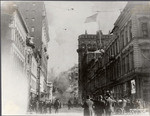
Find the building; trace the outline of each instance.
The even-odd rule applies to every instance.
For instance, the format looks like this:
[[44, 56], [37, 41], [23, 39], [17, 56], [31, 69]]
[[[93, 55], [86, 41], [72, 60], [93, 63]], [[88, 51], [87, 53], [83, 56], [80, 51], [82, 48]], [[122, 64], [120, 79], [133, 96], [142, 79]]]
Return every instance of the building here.
[[[28, 97], [28, 88], [29, 86], [28, 81], [29, 83], [28, 69], [27, 64], [28, 66], [27, 60], [28, 60], [26, 56], [27, 56], [27, 50], [28, 46], [27, 45], [27, 41], [26, 37], [28, 34], [29, 30], [24, 20], [22, 15], [19, 11], [16, 6], [15, 6], [11, 3], [6, 3], [6, 4], [2, 6], [1, 17], [1, 28], [2, 26], [1, 35], [2, 33], [1, 37], [2, 47], [1, 45], [2, 51], [2, 79], [3, 95], [2, 93], [3, 98], [2, 98], [4, 102], [3, 101], [3, 106], [5, 106], [2, 112], [8, 114], [6, 105], [10, 103], [7, 103], [7, 102], [9, 98], [8, 97], [14, 97], [14, 98], [18, 97], [18, 99], [14, 99], [12, 98], [12, 102], [17, 105], [20, 105], [18, 101], [17, 101], [23, 98], [24, 98], [25, 101]], [[29, 52], [32, 52], [32, 48], [28, 48], [30, 49]], [[22, 91], [17, 91], [20, 90]]]
[[47, 89], [47, 66], [49, 57], [47, 53], [47, 50], [49, 39], [50, 41], [49, 36], [48, 24], [47, 20], [46, 11], [45, 7], [44, 2], [14, 2], [16, 3], [19, 10], [22, 13], [26, 23], [29, 29], [29, 33], [31, 37], [34, 44], [35, 44], [35, 48], [33, 52], [36, 54], [36, 58], [38, 66], [37, 65], [38, 69], [37, 76], [38, 76], [37, 81], [37, 88], [39, 96], [39, 98], [41, 94], [42, 94], [46, 95]]
[[[27, 100], [29, 100], [37, 98], [35, 97], [39, 97], [39, 101], [43, 95], [44, 93], [44, 98], [48, 97], [47, 96], [47, 66], [49, 57], [47, 53], [47, 49], [49, 40], [48, 25], [45, 7], [43, 2], [6, 2], [6, 6], [2, 10], [2, 19], [1, 23], [3, 27], [2, 31], [1, 29], [2, 35], [2, 51], [3, 61], [6, 63], [3, 63], [3, 67], [9, 67], [13, 74], [17, 75], [17, 78], [19, 74], [20, 74], [27, 79], [28, 82], [27, 87], [29, 86], [29, 94], [28, 92], [30, 99]], [[8, 63], [10, 60], [12, 65], [11, 69]], [[18, 83], [20, 82], [19, 80]]]
[[79, 78], [78, 80], [79, 84], [78, 82], [79, 88], [79, 97], [80, 99], [84, 99], [86, 97], [88, 90], [86, 89], [87, 85], [86, 84], [88, 80], [87, 75], [88, 77], [87, 70], [88, 65], [92, 64], [92, 62], [96, 59], [100, 58], [100, 53], [97, 51], [100, 49], [105, 46], [106, 46], [106, 45], [110, 39], [111, 35], [105, 35], [100, 31], [98, 31], [97, 34], [87, 34], [87, 32], [85, 32], [85, 34], [80, 35], [78, 41], [79, 44], [77, 52], [78, 52], [79, 60]]
[[45, 10], [44, 7], [44, 2], [15, 2], [15, 3], [17, 6], [19, 10], [22, 14], [27, 25], [29, 29], [29, 33], [32, 38], [34, 43], [35, 43], [35, 47], [38, 49], [41, 49], [42, 47], [42, 28], [43, 24], [42, 23]]
[[[112, 55], [114, 56], [114, 60], [110, 62], [111, 61], [106, 61], [106, 63], [113, 63], [109, 66], [112, 68], [106, 67], [106, 69], [109, 68], [109, 72], [107, 74], [111, 71], [112, 73], [113, 71], [113, 76], [107, 76], [107, 87], [109, 88], [111, 87], [114, 94], [114, 97], [119, 98], [125, 96], [129, 98], [134, 100], [137, 99], [141, 99], [141, 100], [146, 102], [149, 100], [150, 94], [150, 87], [149, 89], [150, 83], [150, 63], [149, 61], [150, 57], [149, 53], [150, 49], [149, 44], [150, 46], [150, 39], [149, 41], [150, 35], [150, 6], [149, 2], [128, 2], [128, 3], [116, 21], [114, 25], [114, 28], [112, 32], [114, 36], [113, 40], [108, 46], [106, 50], [106, 53], [110, 55], [106, 56], [108, 59], [108, 56]], [[115, 81], [115, 83], [113, 82], [111, 81]], [[112, 50], [113, 52], [110, 51]]]
[[87, 69], [87, 74], [86, 78], [88, 79], [86, 86], [87, 90], [88, 91], [86, 95], [90, 95], [96, 97], [101, 94], [104, 95], [107, 90], [111, 91], [112, 94], [115, 99], [120, 99], [124, 97], [126, 97], [132, 100], [140, 99], [142, 102], [148, 103], [150, 96], [150, 64], [150, 38], [150, 6], [149, 2], [128, 2], [126, 6], [116, 21], [114, 25], [114, 27], [112, 31], [112, 36], [108, 45], [102, 50], [106, 51], [102, 53], [100, 58], [94, 61], [91, 64]]

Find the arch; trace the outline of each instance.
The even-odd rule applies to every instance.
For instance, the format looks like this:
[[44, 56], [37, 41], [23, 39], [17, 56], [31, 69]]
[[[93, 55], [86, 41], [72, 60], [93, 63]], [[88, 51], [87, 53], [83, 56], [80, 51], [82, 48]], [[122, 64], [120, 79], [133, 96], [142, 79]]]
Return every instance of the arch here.
[[85, 49], [86, 49], [86, 44], [84, 43], [83, 42], [80, 46], [80, 48]]
[[90, 49], [92, 48], [92, 44], [87, 44], [87, 48]]

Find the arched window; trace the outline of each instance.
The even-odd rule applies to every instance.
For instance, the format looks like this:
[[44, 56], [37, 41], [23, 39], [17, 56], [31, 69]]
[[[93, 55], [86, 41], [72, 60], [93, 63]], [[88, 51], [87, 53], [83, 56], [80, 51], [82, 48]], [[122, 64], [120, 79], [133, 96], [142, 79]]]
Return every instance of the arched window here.
[[86, 44], [81, 44], [80, 48], [81, 46], [81, 49], [86, 49]]
[[139, 17], [139, 21], [141, 26], [141, 30], [143, 37], [148, 37], [149, 35], [148, 34], [149, 30], [148, 26], [149, 28], [149, 23], [148, 23], [150, 19], [149, 17], [143, 16], [144, 17]]
[[92, 48], [92, 45], [90, 44], [87, 45], [88, 50]]
[[93, 49], [96, 50], [97, 49], [97, 45], [95, 44], [93, 44]]

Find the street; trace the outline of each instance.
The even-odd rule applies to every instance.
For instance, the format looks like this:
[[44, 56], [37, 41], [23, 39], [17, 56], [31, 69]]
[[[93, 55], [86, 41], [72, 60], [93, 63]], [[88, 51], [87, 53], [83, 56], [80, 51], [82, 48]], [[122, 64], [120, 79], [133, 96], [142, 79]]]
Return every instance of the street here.
[[62, 108], [58, 111], [60, 112], [56, 114], [54, 113], [54, 109], [52, 109], [52, 114], [36, 114], [32, 113], [34, 114], [28, 114], [33, 116], [34, 115], [40, 116], [44, 115], [57, 116], [83, 116], [83, 108], [73, 108], [69, 110], [67, 109], [69, 108], [66, 107]]
[[[34, 116], [32, 115], [41, 116], [43, 115], [48, 116], [83, 116], [83, 108], [73, 108], [69, 110], [65, 107], [66, 108], [61, 108], [59, 111], [59, 113], [55, 114], [53, 108], [52, 110], [52, 114], [28, 114], [30, 115]], [[135, 114], [131, 114], [117, 115], [114, 114], [113, 116], [149, 116], [149, 113], [147, 112], [145, 113]]]

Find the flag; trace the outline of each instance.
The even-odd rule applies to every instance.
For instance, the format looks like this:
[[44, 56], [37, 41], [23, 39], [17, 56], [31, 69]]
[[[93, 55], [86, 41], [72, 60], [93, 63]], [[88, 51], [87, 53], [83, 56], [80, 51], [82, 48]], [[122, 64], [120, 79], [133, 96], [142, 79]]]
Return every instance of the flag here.
[[96, 22], [98, 14], [98, 13], [95, 14], [86, 18], [85, 23], [94, 22]]

